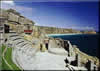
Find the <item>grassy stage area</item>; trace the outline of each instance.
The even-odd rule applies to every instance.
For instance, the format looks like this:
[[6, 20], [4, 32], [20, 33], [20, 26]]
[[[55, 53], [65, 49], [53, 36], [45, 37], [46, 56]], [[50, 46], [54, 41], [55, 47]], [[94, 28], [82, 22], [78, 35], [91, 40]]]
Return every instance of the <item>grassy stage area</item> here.
[[[8, 48], [5, 46], [3, 45], [4, 46], [0, 47], [1, 53], [0, 57], [1, 63], [0, 70], [20, 70], [20, 68], [15, 65], [17, 64], [14, 64], [13, 60], [12, 62], [12, 48]], [[7, 48], [7, 49], [4, 54], [4, 56], [2, 56], [4, 51], [6, 48]], [[6, 59], [6, 63], [5, 61]], [[10, 68], [9, 66], [10, 64]], [[5, 59], [5, 60], [4, 61], [4, 59]], [[8, 66], [8, 64], [9, 64], [9, 65]]]

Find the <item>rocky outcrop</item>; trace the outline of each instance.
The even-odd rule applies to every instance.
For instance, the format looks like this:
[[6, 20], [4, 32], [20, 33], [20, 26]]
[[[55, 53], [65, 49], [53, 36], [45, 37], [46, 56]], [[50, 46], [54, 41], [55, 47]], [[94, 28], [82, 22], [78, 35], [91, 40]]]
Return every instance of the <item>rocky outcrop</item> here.
[[86, 60], [90, 60], [94, 62], [95, 62], [95, 63], [99, 68], [100, 64], [99, 59], [96, 57], [90, 56], [87, 54], [79, 50], [76, 45], [74, 46], [72, 47], [74, 47], [74, 51], [75, 53], [79, 53], [81, 57], [81, 63], [84, 64], [88, 61]]

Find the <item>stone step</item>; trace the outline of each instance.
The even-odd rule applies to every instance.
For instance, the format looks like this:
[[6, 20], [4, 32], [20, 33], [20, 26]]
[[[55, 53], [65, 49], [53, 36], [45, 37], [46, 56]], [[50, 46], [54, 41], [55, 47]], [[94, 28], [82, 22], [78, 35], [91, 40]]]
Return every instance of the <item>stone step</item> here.
[[15, 37], [19, 35], [16, 34], [14, 35], [10, 35], [10, 37]]
[[19, 38], [23, 38], [19, 36], [15, 36], [17, 37], [10, 37], [9, 39], [13, 40]]
[[27, 52], [25, 51], [27, 50], [32, 46], [29, 46], [29, 44], [24, 45], [26, 46], [20, 47], [18, 46], [19, 49], [23, 50], [23, 52]]
[[24, 46], [23, 47], [23, 48], [30, 47], [32, 47], [28, 44]]
[[15, 46], [23, 48], [23, 47], [27, 46], [26, 45], [31, 46], [25, 41]]
[[13, 41], [15, 41], [20, 39], [22, 39], [18, 37], [18, 38], [13, 39]]
[[25, 44], [21, 45], [21, 47], [23, 47], [29, 43], [23, 43]]
[[16, 41], [18, 37], [18, 41], [20, 37], [20, 39], [24, 39], [22, 37], [18, 36], [15, 37], [10, 37], [9, 39], [13, 41], [15, 39]]
[[21, 41], [16, 44], [17, 45], [23, 43], [25, 41]]
[[15, 40], [13, 41], [12, 39], [13, 43], [16, 44], [21, 41], [26, 41], [23, 39], [17, 39], [19, 40]]

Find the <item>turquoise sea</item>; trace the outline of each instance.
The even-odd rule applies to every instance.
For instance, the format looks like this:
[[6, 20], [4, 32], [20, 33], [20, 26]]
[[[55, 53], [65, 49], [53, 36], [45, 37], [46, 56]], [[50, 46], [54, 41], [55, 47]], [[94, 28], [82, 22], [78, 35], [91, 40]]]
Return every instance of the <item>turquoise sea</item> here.
[[99, 47], [99, 35], [97, 34], [61, 34], [63, 35], [57, 34], [52, 35], [54, 34], [50, 35], [47, 36], [51, 37], [58, 38], [61, 38], [65, 40], [69, 40], [73, 45], [77, 45], [79, 49], [83, 52], [87, 53], [89, 55], [99, 57], [98, 53]]

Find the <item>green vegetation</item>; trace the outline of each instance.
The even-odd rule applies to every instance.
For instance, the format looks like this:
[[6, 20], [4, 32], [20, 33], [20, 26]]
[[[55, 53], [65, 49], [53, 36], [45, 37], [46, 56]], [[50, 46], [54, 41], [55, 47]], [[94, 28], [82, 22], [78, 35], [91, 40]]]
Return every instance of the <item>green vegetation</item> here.
[[1, 59], [2, 51], [0, 46], [0, 70], [1, 70], [2, 58]]
[[[2, 57], [2, 64], [0, 68], [0, 70], [20, 70], [20, 68], [16, 66], [16, 64], [14, 64], [14, 62], [12, 61], [12, 48], [7, 48], [7, 50], [4, 55], [5, 60], [3, 59], [3, 56], [0, 56], [0, 57]], [[6, 48], [6, 46], [3, 45], [3, 46], [1, 47], [2, 48], [2, 54]], [[12, 67], [12, 69], [9, 67], [9, 65]], [[8, 62], [8, 64], [5, 61], [6, 60]], [[9, 64], [9, 65], [8, 64]]]

